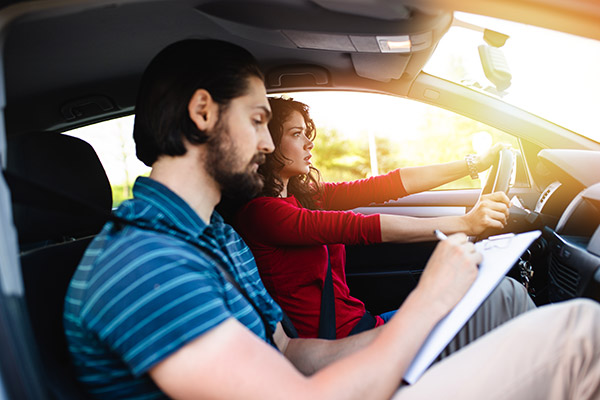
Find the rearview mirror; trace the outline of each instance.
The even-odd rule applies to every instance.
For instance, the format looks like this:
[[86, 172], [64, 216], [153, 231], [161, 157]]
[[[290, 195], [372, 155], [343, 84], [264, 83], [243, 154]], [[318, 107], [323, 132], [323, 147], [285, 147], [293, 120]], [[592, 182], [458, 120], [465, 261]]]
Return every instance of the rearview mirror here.
[[512, 76], [507, 62], [501, 49], [497, 47], [490, 46], [486, 44], [481, 44], [478, 48], [481, 61], [484, 72], [488, 80], [494, 84], [499, 92], [506, 90], [511, 84]]

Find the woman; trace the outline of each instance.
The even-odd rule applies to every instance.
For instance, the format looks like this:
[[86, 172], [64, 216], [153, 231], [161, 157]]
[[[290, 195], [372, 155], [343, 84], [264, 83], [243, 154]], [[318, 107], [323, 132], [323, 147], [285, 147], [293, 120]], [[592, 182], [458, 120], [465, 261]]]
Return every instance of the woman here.
[[[394, 312], [374, 317], [366, 313], [364, 303], [351, 296], [345, 278], [345, 244], [367, 244], [383, 242], [404, 242], [434, 240], [433, 229], [439, 229], [445, 233], [465, 232], [469, 235], [477, 235], [487, 227], [502, 228], [506, 223], [509, 201], [504, 193], [496, 193], [486, 196], [468, 213], [462, 216], [431, 218], [416, 218], [388, 215], [361, 215], [347, 210], [377, 202], [382, 202], [429, 189], [468, 175], [471, 171], [465, 160], [431, 166], [396, 169], [388, 174], [352, 182], [334, 183], [321, 183], [318, 170], [311, 165], [311, 152], [316, 131], [306, 105], [291, 99], [271, 98], [270, 103], [273, 115], [269, 128], [276, 150], [267, 156], [266, 161], [259, 169], [265, 180], [262, 196], [254, 199], [240, 209], [235, 218], [236, 228], [252, 250], [265, 286], [291, 319], [301, 337], [317, 337], [322, 291], [329, 263], [331, 267], [335, 301], [336, 337], [341, 338], [383, 324]], [[487, 169], [501, 146], [496, 146], [474, 166], [480, 171]]]

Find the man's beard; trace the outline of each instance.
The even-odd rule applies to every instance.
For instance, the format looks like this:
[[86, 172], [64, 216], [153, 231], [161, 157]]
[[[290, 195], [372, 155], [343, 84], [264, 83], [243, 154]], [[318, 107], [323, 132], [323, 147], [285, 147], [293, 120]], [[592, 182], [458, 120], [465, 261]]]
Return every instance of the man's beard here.
[[206, 170], [220, 186], [223, 200], [227, 201], [232, 206], [241, 206], [256, 196], [261, 190], [264, 184], [262, 176], [252, 169], [255, 163], [261, 164], [264, 163], [265, 155], [261, 153], [256, 153], [243, 171], [235, 171], [235, 166], [239, 164], [239, 158], [237, 149], [229, 134], [228, 126], [223, 122], [226, 119], [222, 116], [209, 134], [208, 147], [208, 151], [205, 160], [205, 166]]

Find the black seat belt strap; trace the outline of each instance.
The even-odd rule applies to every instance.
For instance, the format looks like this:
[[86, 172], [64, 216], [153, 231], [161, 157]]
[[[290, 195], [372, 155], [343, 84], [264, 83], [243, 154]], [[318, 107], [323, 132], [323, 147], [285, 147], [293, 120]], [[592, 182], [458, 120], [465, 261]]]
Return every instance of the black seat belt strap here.
[[243, 296], [259, 315], [264, 326], [266, 336], [270, 343], [276, 346], [273, 336], [274, 333], [268, 321], [263, 313], [250, 296], [247, 292], [233, 277], [223, 266], [216, 262], [215, 264], [225, 279], [236, 288], [237, 291]]
[[319, 324], [318, 337], [324, 339], [336, 339], [336, 325], [335, 302], [333, 283], [331, 262], [328, 250], [326, 246], [327, 251], [328, 267], [322, 291], [322, 296], [321, 300]]

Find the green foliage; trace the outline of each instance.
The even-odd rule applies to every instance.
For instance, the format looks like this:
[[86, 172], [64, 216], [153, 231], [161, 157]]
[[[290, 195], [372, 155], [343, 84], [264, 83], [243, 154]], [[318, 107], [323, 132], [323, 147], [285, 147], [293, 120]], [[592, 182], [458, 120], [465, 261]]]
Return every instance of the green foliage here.
[[[378, 169], [379, 174], [384, 173], [400, 167], [417, 166], [449, 162], [462, 159], [466, 154], [474, 153], [473, 142], [474, 135], [483, 132], [489, 133], [492, 143], [503, 142], [511, 144], [514, 148], [518, 148], [518, 141], [513, 137], [486, 125], [444, 110], [428, 107], [421, 124], [413, 134], [402, 138], [387, 137], [375, 134], [375, 139]], [[321, 172], [325, 181], [347, 181], [365, 178], [371, 175], [371, 166], [367, 132], [355, 139], [346, 138], [337, 129], [318, 129], [318, 133], [313, 151], [315, 165]], [[481, 187], [481, 182], [467, 176], [443, 186], [438, 189], [473, 188]]]
[[363, 178], [369, 170], [368, 144], [360, 141], [354, 141], [342, 136], [336, 129], [327, 130], [323, 129], [318, 129], [315, 141], [315, 146], [312, 152], [314, 163], [321, 172], [325, 181], [336, 181], [334, 182], [353, 180]]
[[[115, 208], [119, 206], [122, 202], [133, 197], [132, 189], [134, 181], [132, 181], [127, 184], [111, 184], [112, 191], [113, 201], [112, 207]], [[141, 174], [141, 176], [149, 176], [149, 170], [148, 172]]]
[[112, 185], [113, 202], [112, 207], [115, 208], [119, 206], [122, 202], [128, 199], [132, 198], [132, 185]]
[[401, 156], [403, 153], [402, 144], [398, 141], [393, 141], [386, 137], [382, 136], [375, 137], [375, 139], [378, 170], [380, 174], [389, 172], [389, 171], [408, 165], [403, 163]]

